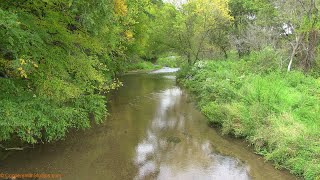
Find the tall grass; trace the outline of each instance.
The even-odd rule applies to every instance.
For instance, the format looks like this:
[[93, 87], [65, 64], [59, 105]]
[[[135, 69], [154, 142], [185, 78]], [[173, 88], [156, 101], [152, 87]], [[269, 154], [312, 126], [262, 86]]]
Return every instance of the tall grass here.
[[249, 56], [237, 61], [232, 60], [222, 61], [202, 61], [198, 62], [192, 67], [186, 67], [181, 70], [178, 76], [178, 81], [195, 95], [199, 103], [200, 110], [208, 117], [209, 122], [220, 125], [223, 133], [245, 138], [252, 144], [256, 151], [267, 159], [273, 161], [276, 167], [289, 169], [292, 173], [307, 179], [320, 179], [320, 80], [297, 71], [289, 72], [281, 71], [282, 67], [281, 56], [269, 48], [261, 52], [254, 53]]

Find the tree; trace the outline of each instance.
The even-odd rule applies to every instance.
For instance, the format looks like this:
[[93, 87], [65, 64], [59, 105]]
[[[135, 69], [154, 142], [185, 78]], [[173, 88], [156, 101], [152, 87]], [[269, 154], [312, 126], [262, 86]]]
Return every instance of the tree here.
[[230, 41], [231, 39], [233, 45], [236, 49], [239, 57], [247, 55], [253, 50], [260, 50], [266, 46], [275, 46], [277, 43], [278, 37], [280, 34], [278, 25], [276, 21], [274, 20], [275, 16], [275, 8], [273, 3], [267, 0], [256, 0], [252, 1], [244, 0], [231, 0], [229, 3], [231, 14], [234, 18], [233, 25], [230, 31], [231, 36]]
[[20, 1], [5, 0], [0, 2], [0, 142], [9, 141], [16, 137], [22, 142], [30, 143], [49, 142], [63, 138], [70, 128], [89, 128], [91, 120], [99, 123], [103, 121], [107, 112], [105, 104], [105, 93], [117, 87], [122, 84], [114, 79], [116, 73], [122, 70], [130, 53], [129, 49], [135, 47], [134, 51], [141, 55], [137, 50], [145, 48], [141, 41], [147, 37], [143, 32], [148, 24], [144, 6], [150, 4], [149, 0], [142, 1], [130, 0], [97, 0], [89, 1], [81, 0], [77, 1], [61, 0], [39, 1], [28, 0]]
[[319, 42], [319, 15], [318, 11], [319, 7], [316, 0], [312, 0], [304, 1], [299, 0], [295, 1], [280, 1], [276, 3], [279, 7], [280, 19], [288, 24], [292, 27], [292, 38], [288, 38], [288, 44], [290, 44], [291, 50], [288, 66], [288, 71], [290, 71], [292, 67], [294, 59], [297, 58], [299, 61], [298, 65], [307, 71], [315, 64], [316, 54], [317, 47]]
[[177, 41], [175, 44], [176, 51], [183, 55], [187, 58], [189, 64], [193, 64], [200, 59], [206, 56], [206, 54], [212, 52], [214, 45], [218, 45], [216, 41], [208, 38], [213, 36], [215, 31], [224, 26], [218, 26], [222, 24], [227, 24], [231, 22], [232, 18], [229, 14], [228, 4], [227, 1], [221, 0], [192, 0], [187, 3], [183, 4], [179, 14], [176, 16], [174, 28], [175, 32], [174, 37]]

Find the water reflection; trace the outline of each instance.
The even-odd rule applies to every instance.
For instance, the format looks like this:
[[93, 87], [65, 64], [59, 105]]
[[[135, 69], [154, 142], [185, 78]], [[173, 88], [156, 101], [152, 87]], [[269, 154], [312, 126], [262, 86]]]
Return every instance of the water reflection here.
[[150, 72], [150, 74], [154, 74], [165, 73], [171, 73], [179, 71], [180, 68], [172, 68], [168, 67], [164, 67], [161, 69]]
[[152, 120], [147, 129], [145, 138], [137, 145], [136, 150], [135, 163], [139, 168], [138, 173], [135, 179], [223, 179], [250, 179], [248, 172], [247, 167], [236, 159], [230, 157], [217, 154], [213, 150], [209, 140], [199, 136], [199, 133], [193, 133], [194, 118], [191, 110], [192, 106], [186, 102], [186, 98], [179, 87], [174, 87], [153, 95], [158, 101], [157, 109]]

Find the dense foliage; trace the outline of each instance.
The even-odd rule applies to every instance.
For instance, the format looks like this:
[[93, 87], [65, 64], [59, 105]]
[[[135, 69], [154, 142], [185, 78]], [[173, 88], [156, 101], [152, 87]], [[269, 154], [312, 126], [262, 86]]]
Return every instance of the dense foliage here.
[[171, 48], [175, 52], [187, 59], [190, 65], [202, 59], [210, 59], [220, 57], [228, 58], [228, 52], [231, 50], [236, 50], [239, 57], [247, 55], [254, 51], [259, 51], [268, 46], [277, 49], [281, 49], [287, 58], [282, 61], [287, 66], [287, 70], [296, 69], [301, 69], [305, 71], [309, 71], [319, 64], [317, 61], [319, 58], [317, 52], [319, 48], [319, 32], [320, 24], [318, 11], [320, 3], [318, 0], [294, 1], [268, 0], [190, 0], [183, 3], [176, 3], [178, 11], [162, 11], [171, 16], [167, 23], [166, 19], [160, 22], [166, 22], [164, 26], [171, 24], [171, 30], [166, 33], [163, 44], [167, 44], [167, 49]]
[[90, 120], [100, 123], [106, 114], [105, 99], [104, 93], [122, 84], [114, 79], [115, 75], [124, 70], [134, 57], [148, 57], [144, 50], [148, 48], [146, 43], [149, 39], [148, 24], [152, 23], [152, 9], [163, 6], [162, 2], [155, 1], [115, 0], [74, 1], [64, 0], [37, 1], [31, 0], [5, 0], [0, 2], [0, 134], [0, 141], [19, 139], [23, 142], [31, 143], [53, 141], [64, 137], [69, 128], [86, 128], [90, 126]]

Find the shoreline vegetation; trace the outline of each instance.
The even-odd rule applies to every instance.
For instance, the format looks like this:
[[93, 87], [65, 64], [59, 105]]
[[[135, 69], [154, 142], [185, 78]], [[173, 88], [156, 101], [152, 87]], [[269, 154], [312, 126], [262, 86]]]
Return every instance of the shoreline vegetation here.
[[220, 127], [223, 134], [229, 134], [235, 137], [244, 138], [253, 146], [256, 153], [262, 155], [267, 160], [272, 161], [277, 168], [284, 168], [290, 170], [291, 173], [306, 179], [320, 179], [320, 146], [319, 142], [320, 136], [320, 121], [319, 117], [320, 111], [319, 103], [320, 99], [320, 82], [318, 78], [310, 75], [306, 75], [298, 71], [290, 71], [292, 72], [281, 71], [279, 67], [277, 53], [271, 49], [265, 49], [264, 51], [252, 54], [241, 59], [214, 60], [208, 61], [199, 61], [193, 66], [185, 66], [178, 74], [178, 83], [184, 87], [194, 95], [200, 109], [207, 117], [210, 125]]
[[161, 57], [157, 59], [155, 63], [153, 63], [149, 61], [139, 60], [133, 63], [128, 64], [125, 71], [126, 73], [139, 72], [147, 72], [160, 69], [164, 67], [175, 68], [180, 67], [183, 63], [184, 62], [180, 56], [172, 56], [174, 55], [166, 57]]
[[170, 53], [164, 45], [160, 47], [158, 42], [165, 32], [159, 32], [159, 27], [155, 26], [160, 20], [161, 14], [157, 14], [158, 10], [170, 9], [172, 12], [176, 11], [173, 6], [160, 1], [150, 2], [152, 1], [98, 0], [93, 2], [84, 0], [74, 1], [55, 0], [49, 1], [35, 1], [31, 0], [21, 1], [4, 0], [0, 2], [0, 145], [6, 149], [23, 147], [27, 144], [48, 143], [63, 140], [67, 132], [71, 129], [86, 129], [91, 127], [90, 123], [94, 122], [98, 124], [105, 120], [108, 113], [106, 102], [108, 92], [123, 85], [116, 77], [128, 70], [139, 69], [156, 69], [161, 67], [146, 61], [133, 61], [137, 59], [149, 60], [153, 62], [165, 54]]

